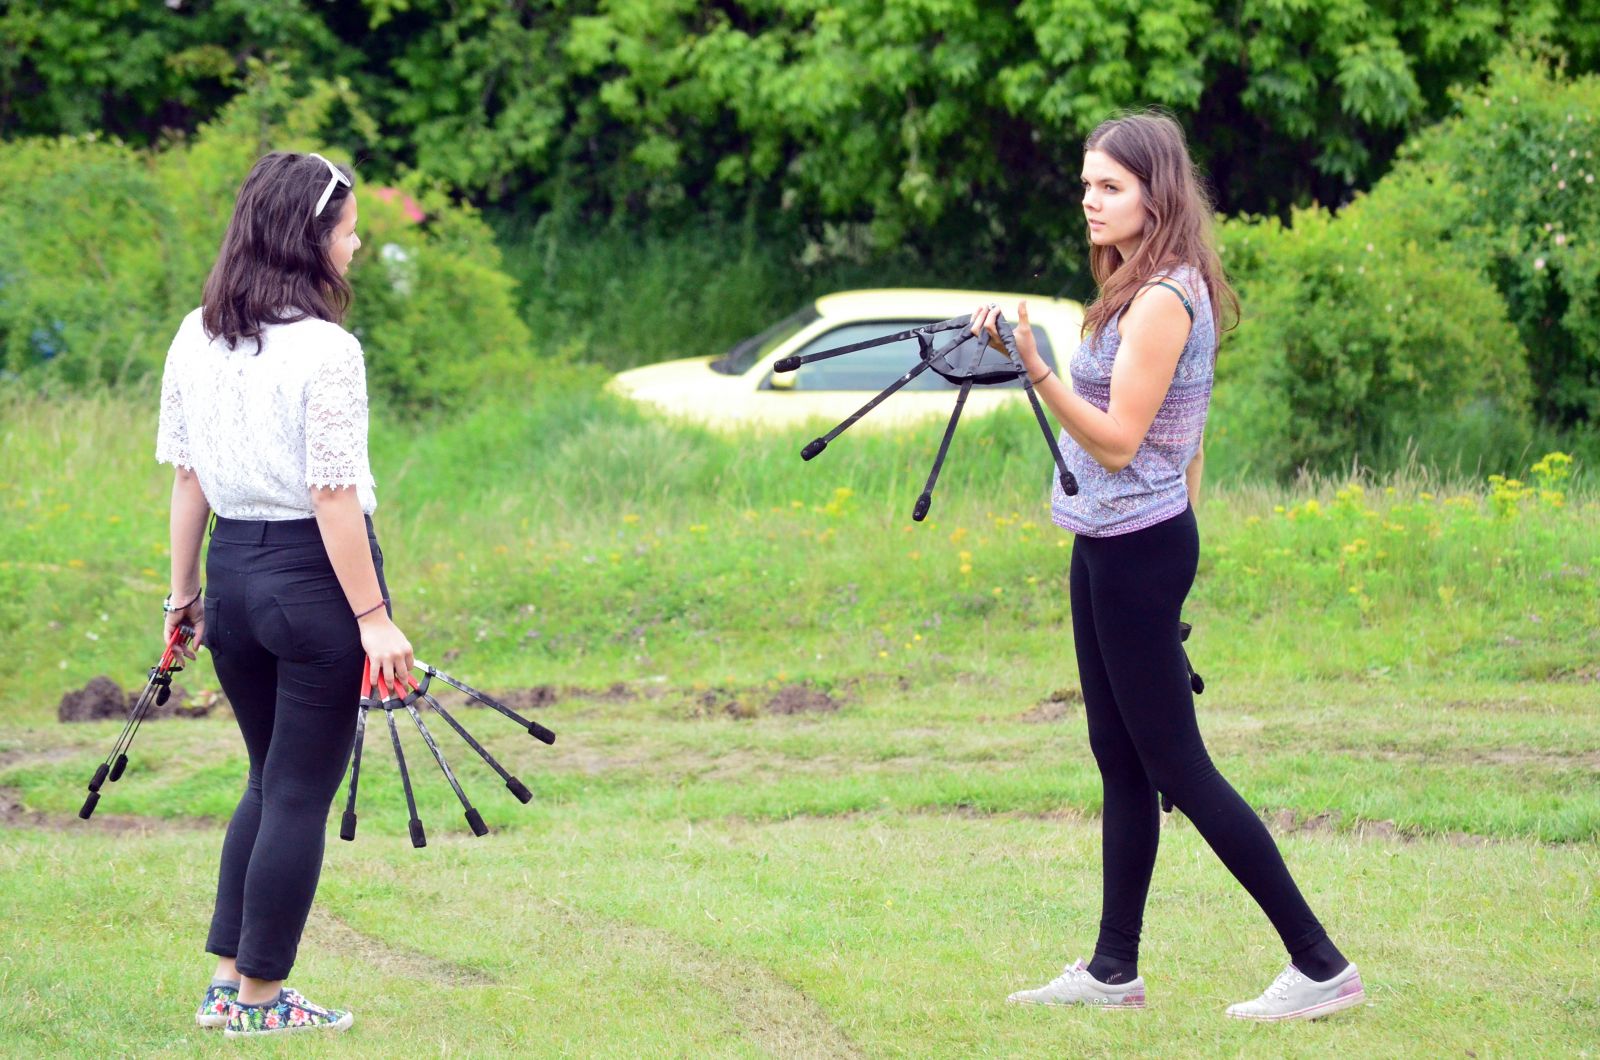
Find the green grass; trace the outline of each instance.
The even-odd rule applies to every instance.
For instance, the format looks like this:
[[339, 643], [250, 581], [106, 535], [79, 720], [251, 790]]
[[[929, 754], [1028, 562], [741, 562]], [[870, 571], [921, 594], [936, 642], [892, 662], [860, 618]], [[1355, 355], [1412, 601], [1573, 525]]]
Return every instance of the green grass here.
[[[399, 781], [382, 740], [367, 754], [357, 843], [334, 841], [296, 978], [307, 993], [358, 1009], [354, 1033], [314, 1047], [338, 1055], [727, 1055], [1356, 1054], [1592, 1055], [1599, 1030], [1600, 713], [1597, 709], [1600, 506], [1580, 479], [1559, 506], [1413, 470], [1377, 481], [1308, 480], [1288, 490], [1222, 482], [1201, 508], [1202, 570], [1189, 606], [1202, 725], [1219, 766], [1279, 833], [1296, 878], [1365, 976], [1374, 1004], [1309, 1029], [1233, 1025], [1219, 1010], [1262, 989], [1283, 960], [1267, 924], [1183, 820], [1167, 819], [1146, 932], [1152, 1009], [1131, 1019], [1006, 1008], [1005, 993], [1041, 981], [1091, 945], [1098, 904], [1098, 782], [1075, 698], [1063, 541], [1043, 505], [1045, 462], [1025, 416], [964, 427], [927, 524], [908, 520], [935, 439], [852, 434], [811, 465], [795, 455], [807, 435], [728, 439], [652, 422], [596, 396], [596, 373], [555, 367], [537, 392], [445, 422], [374, 421], [379, 526], [400, 618], [422, 656], [493, 690], [549, 684], [563, 691], [537, 716], [561, 735], [548, 749], [486, 711], [467, 722], [539, 796], [525, 809], [447, 733], [440, 742], [495, 833], [473, 841], [449, 790], [430, 768], [415, 770], [429, 847], [409, 850]], [[0, 689], [1, 1054], [206, 1054], [224, 1046], [186, 1022], [208, 968], [201, 952], [220, 830], [243, 780], [243, 751], [229, 719], [150, 723], [90, 825], [73, 816], [117, 725], [56, 725], [54, 703], [97, 673], [136, 685], [153, 657], [165, 578], [166, 471], [149, 462], [154, 402], [98, 397], [0, 407], [0, 636], [20, 677]], [[768, 701], [802, 683], [839, 709], [777, 716]], [[214, 686], [204, 660], [179, 683]], [[131, 1027], [126, 999], [155, 992]], [[1533, 975], [1542, 988], [1509, 994], [1506, 984]]]

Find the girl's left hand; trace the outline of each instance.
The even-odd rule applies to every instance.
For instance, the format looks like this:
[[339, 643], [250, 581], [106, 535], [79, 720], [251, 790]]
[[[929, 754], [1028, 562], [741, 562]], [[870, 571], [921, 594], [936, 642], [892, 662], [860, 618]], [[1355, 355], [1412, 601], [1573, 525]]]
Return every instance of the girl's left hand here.
[[163, 647], [170, 641], [174, 629], [180, 625], [189, 626], [193, 631], [189, 644], [178, 643], [175, 650], [178, 655], [189, 660], [194, 660], [197, 656], [195, 651], [203, 641], [205, 621], [203, 600], [197, 595], [193, 603], [184, 609], [166, 613], [163, 634]]

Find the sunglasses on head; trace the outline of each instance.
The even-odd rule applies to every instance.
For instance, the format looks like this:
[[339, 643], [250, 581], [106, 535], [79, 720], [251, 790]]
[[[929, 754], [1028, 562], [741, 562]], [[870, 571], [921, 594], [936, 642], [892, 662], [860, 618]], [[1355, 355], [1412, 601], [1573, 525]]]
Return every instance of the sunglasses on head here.
[[330, 174], [328, 182], [317, 202], [314, 212], [314, 216], [319, 216], [327, 204], [336, 186], [342, 184], [348, 187], [352, 186], [351, 180], [330, 161], [318, 153], [310, 153], [309, 157], [320, 160], [328, 167]]

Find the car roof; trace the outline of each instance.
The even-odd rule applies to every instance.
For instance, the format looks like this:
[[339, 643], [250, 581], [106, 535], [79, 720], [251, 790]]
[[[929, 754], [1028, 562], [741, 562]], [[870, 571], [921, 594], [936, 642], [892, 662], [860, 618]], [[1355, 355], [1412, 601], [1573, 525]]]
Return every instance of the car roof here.
[[943, 318], [971, 310], [973, 305], [984, 300], [995, 300], [1013, 311], [1017, 300], [1026, 299], [1030, 305], [1057, 311], [1066, 310], [1082, 313], [1082, 305], [1067, 299], [1056, 299], [1038, 295], [954, 289], [909, 288], [849, 290], [819, 297], [815, 302], [816, 310], [824, 317], [836, 319], [853, 319], [905, 315]]

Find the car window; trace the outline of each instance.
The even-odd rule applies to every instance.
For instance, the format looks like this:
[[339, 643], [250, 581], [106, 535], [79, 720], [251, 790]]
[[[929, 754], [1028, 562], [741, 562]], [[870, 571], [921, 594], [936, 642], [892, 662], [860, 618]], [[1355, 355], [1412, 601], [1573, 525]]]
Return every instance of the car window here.
[[737, 343], [720, 357], [710, 363], [710, 367], [721, 374], [736, 375], [744, 373], [788, 339], [819, 318], [819, 314], [813, 306], [807, 305], [762, 331]]
[[[796, 373], [793, 389], [809, 391], [880, 391], [919, 362], [919, 345], [914, 337], [804, 365]], [[846, 324], [818, 335], [794, 353], [803, 356], [934, 323], [930, 320], [888, 320]], [[903, 390], [933, 390], [956, 389], [955, 385], [929, 370], [914, 378]], [[1042, 356], [1053, 368], [1056, 364], [1048, 336], [1042, 327], [1035, 325], [1033, 330]], [[935, 349], [948, 342], [953, 334], [935, 335]], [[1021, 386], [1019, 381], [1001, 386]]]

